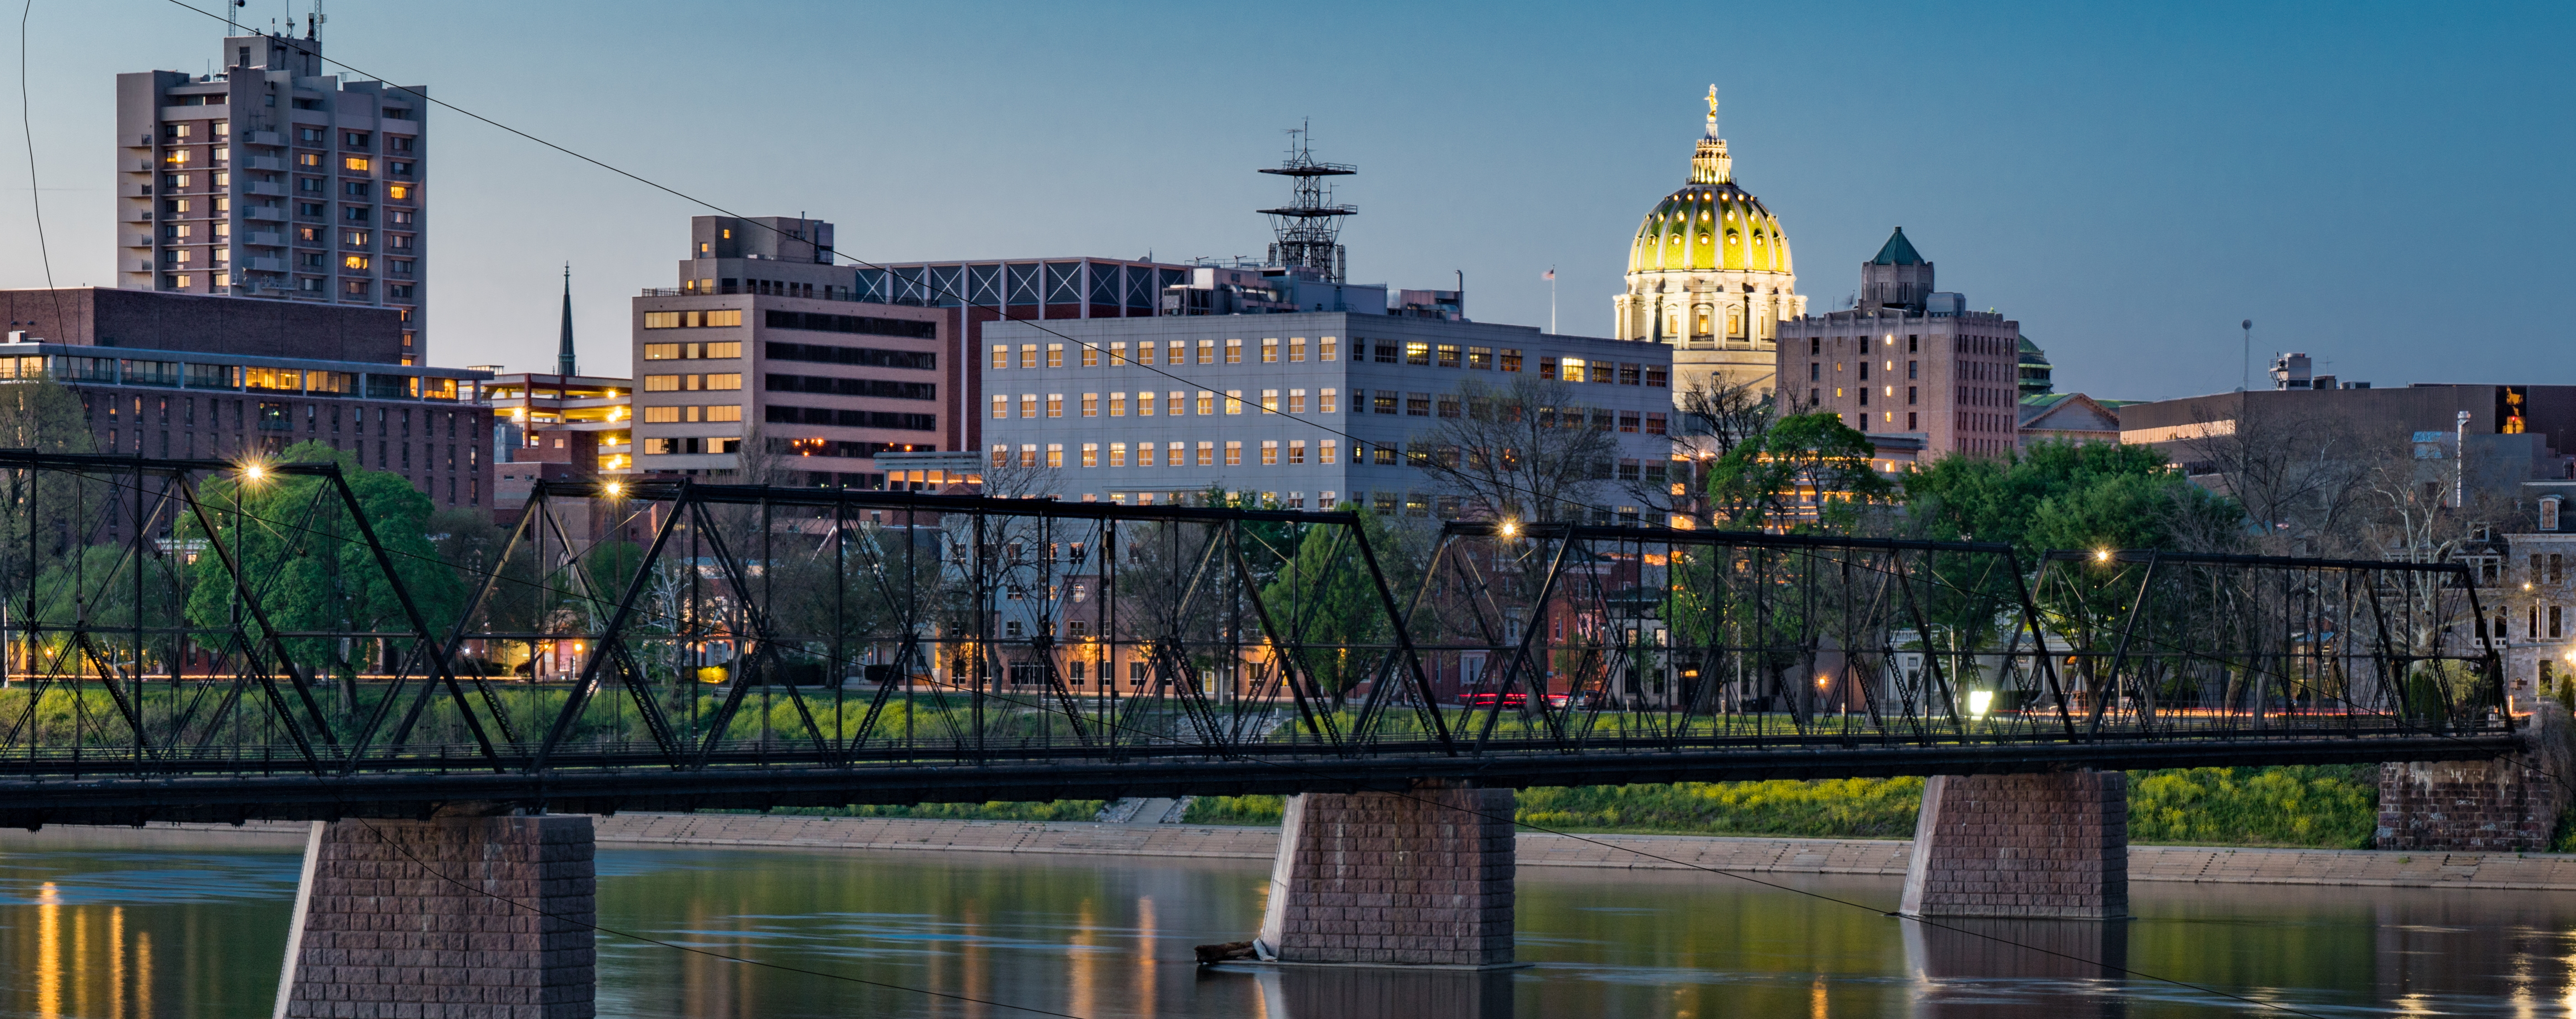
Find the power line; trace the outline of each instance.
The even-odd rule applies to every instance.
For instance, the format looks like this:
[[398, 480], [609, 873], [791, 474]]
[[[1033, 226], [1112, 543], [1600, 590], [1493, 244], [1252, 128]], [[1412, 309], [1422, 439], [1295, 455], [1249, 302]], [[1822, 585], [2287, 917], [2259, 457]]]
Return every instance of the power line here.
[[62, 316], [59, 295], [51, 269], [49, 244], [46, 238], [37, 173], [37, 157], [33, 141], [28, 80], [28, 26], [34, 0], [27, 0], [22, 8], [20, 60], [21, 110], [22, 130], [27, 150], [30, 178], [29, 191], [41, 258], [57, 327], [67, 326]]

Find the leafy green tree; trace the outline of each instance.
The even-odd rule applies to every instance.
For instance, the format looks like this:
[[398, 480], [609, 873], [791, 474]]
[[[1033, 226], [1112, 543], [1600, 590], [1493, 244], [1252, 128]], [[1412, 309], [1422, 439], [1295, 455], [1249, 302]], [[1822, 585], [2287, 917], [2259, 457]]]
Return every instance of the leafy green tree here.
[[1783, 417], [1760, 435], [1746, 439], [1714, 463], [1709, 472], [1709, 494], [1715, 512], [1729, 526], [1750, 529], [1780, 526], [1804, 492], [1813, 496], [1818, 527], [1830, 530], [1846, 529], [1857, 520], [1859, 506], [1886, 501], [1897, 489], [1874, 470], [1870, 461], [1875, 449], [1864, 434], [1845, 425], [1836, 413], [1817, 412]]
[[[1293, 555], [1261, 593], [1274, 621], [1284, 632], [1276, 636], [1303, 649], [1296, 653], [1299, 666], [1338, 701], [1349, 689], [1365, 678], [1378, 657], [1348, 645], [1379, 643], [1392, 639], [1384, 607], [1348, 530], [1342, 527], [1306, 526]], [[1356, 504], [1344, 503], [1335, 509], [1359, 514], [1362, 534], [1379, 550], [1392, 546], [1380, 516], [1360, 511]]]
[[1946, 456], [1908, 474], [1902, 484], [1909, 517], [1925, 538], [2010, 543], [2027, 553], [2041, 549], [2170, 548], [2209, 545], [2228, 532], [2238, 514], [2226, 501], [2188, 482], [2154, 447], [2108, 443], [2042, 442], [2011, 458]]
[[[327, 478], [270, 474], [256, 480], [230, 475], [207, 481], [200, 494], [217, 529], [216, 539], [233, 551], [271, 624], [283, 630], [408, 630], [411, 624], [396, 593]], [[436, 637], [444, 638], [467, 596], [457, 573], [441, 560], [429, 534], [432, 501], [399, 475], [359, 467], [353, 455], [310, 441], [291, 446], [274, 459], [285, 464], [336, 461], [408, 593]], [[239, 597], [218, 556], [210, 553], [198, 558], [185, 611], [191, 626], [206, 629], [240, 628], [254, 640], [264, 639], [250, 613], [236, 609]], [[344, 675], [356, 669], [355, 650], [334, 642], [308, 638], [288, 641], [290, 653], [308, 669], [326, 662]]]

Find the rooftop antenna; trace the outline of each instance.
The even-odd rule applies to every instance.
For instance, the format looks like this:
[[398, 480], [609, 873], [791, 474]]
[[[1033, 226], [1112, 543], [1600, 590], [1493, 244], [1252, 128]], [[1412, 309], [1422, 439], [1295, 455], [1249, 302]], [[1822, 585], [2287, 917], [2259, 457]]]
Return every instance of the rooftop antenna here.
[[246, 5], [247, 0], [232, 0], [227, 6], [227, 36], [240, 35], [240, 28], [237, 11]]
[[1333, 203], [1321, 180], [1325, 177], [1356, 174], [1355, 165], [1317, 162], [1309, 154], [1310, 120], [1301, 120], [1301, 127], [1287, 130], [1292, 140], [1287, 160], [1277, 168], [1260, 168], [1259, 172], [1290, 177], [1293, 182], [1292, 203], [1285, 207], [1258, 210], [1270, 218], [1276, 238], [1269, 249], [1268, 264], [1289, 268], [1309, 268], [1320, 272], [1328, 282], [1346, 282], [1346, 251], [1338, 242], [1341, 218], [1357, 213], [1355, 205]]

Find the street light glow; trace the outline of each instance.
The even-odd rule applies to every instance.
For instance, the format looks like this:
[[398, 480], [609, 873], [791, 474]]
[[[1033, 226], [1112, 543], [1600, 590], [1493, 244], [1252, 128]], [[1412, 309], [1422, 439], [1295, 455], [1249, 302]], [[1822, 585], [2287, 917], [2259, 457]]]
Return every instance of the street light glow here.
[[1970, 712], [1973, 717], [1981, 719], [1987, 715], [1993, 698], [1993, 692], [1985, 690], [1975, 690], [1968, 693], [1967, 699]]
[[607, 481], [602, 486], [604, 494], [609, 498], [614, 499], [622, 497], [623, 491], [623, 483], [616, 481]]
[[2097, 550], [2095, 557], [2098, 562], [2109, 562], [2113, 557], [2113, 551], [2107, 548]]
[[241, 470], [241, 474], [245, 480], [256, 482], [264, 478], [266, 471], [263, 464], [255, 461], [244, 464]]
[[1518, 527], [1516, 520], [1506, 519], [1499, 524], [1498, 534], [1506, 540], [1516, 538]]

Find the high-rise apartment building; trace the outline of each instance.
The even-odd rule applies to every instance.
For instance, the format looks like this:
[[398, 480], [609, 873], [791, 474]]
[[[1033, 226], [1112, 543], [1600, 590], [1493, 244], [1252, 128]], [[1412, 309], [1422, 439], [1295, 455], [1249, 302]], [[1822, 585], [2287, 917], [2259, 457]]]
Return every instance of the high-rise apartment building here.
[[402, 365], [426, 364], [425, 281], [426, 89], [325, 75], [318, 38], [273, 34], [227, 36], [214, 74], [154, 71], [118, 75], [117, 276], [121, 288], [393, 308], [401, 317]]

